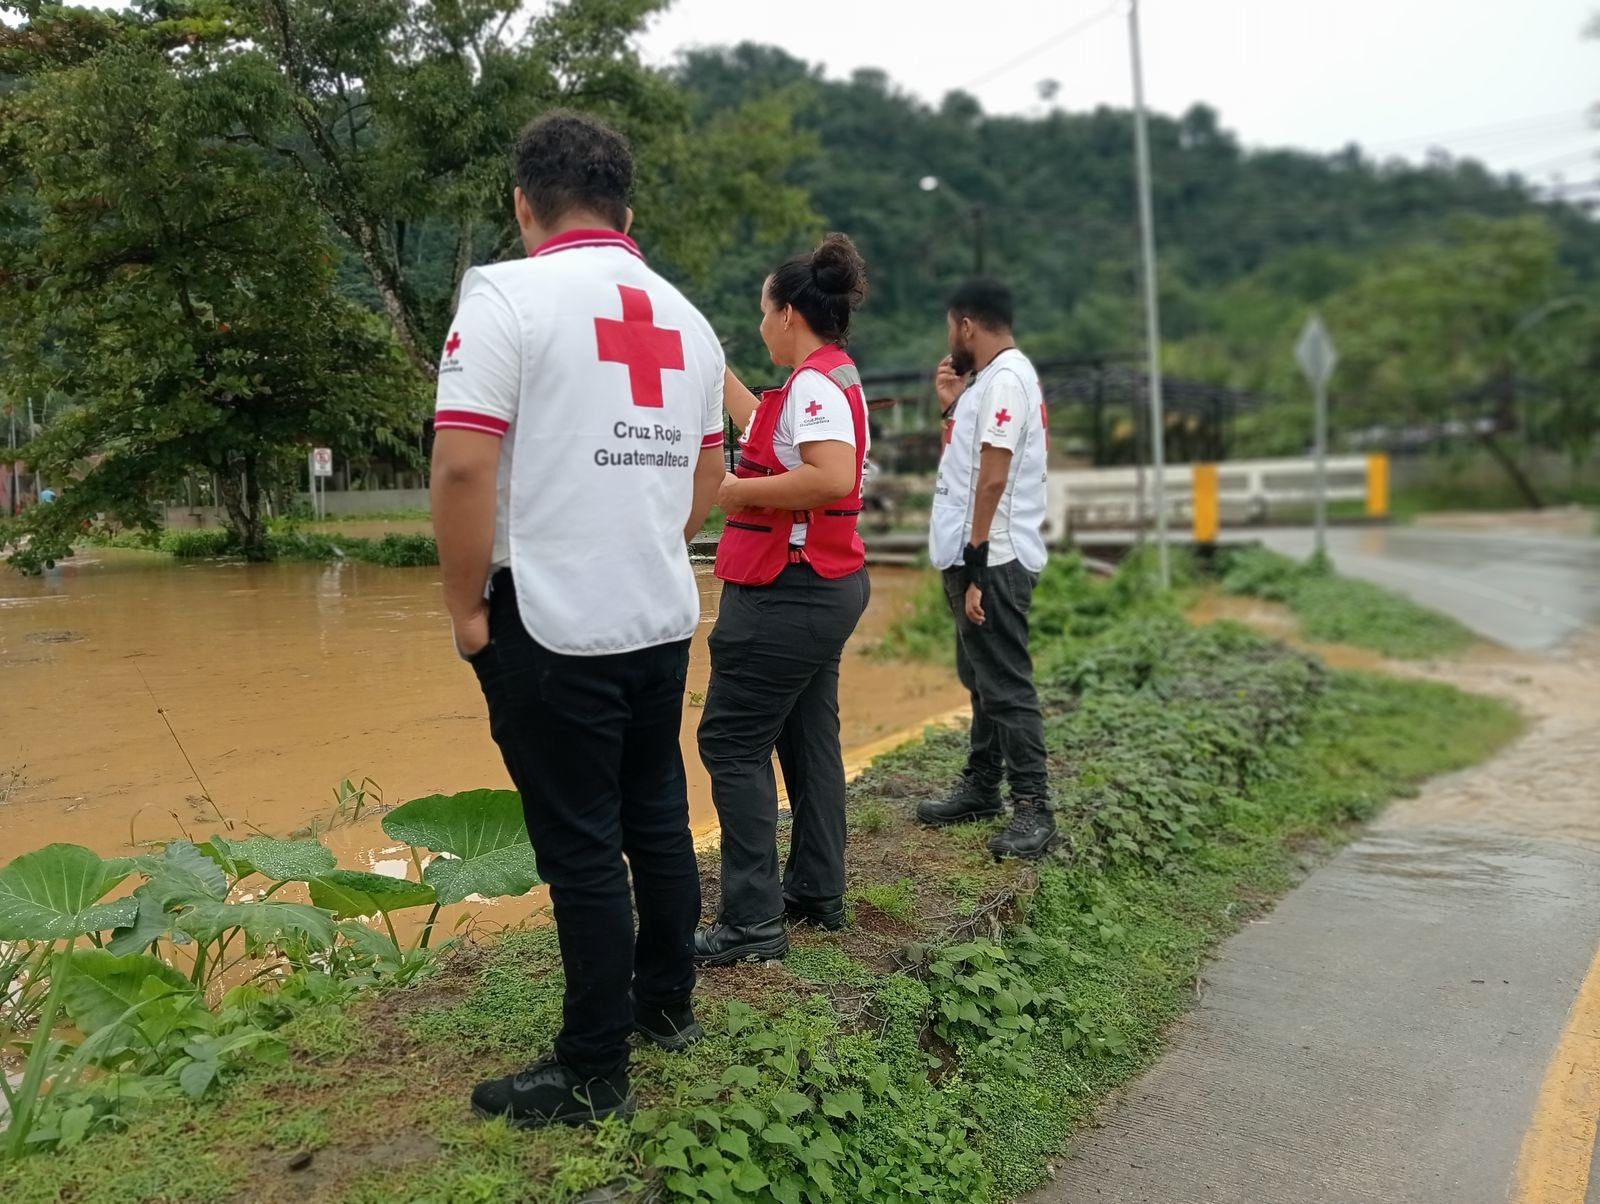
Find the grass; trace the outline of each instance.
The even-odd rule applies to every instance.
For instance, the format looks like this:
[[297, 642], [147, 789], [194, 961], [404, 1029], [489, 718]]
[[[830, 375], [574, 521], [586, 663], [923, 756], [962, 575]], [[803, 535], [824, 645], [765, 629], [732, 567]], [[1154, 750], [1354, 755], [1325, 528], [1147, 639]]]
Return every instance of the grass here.
[[[420, 567], [438, 565], [437, 546], [431, 533], [391, 533], [378, 538], [356, 537], [303, 531], [295, 524], [286, 524], [267, 533], [265, 551], [268, 560], [324, 562], [345, 559], [393, 567]], [[168, 530], [160, 533], [125, 532], [99, 537], [96, 542], [106, 546], [158, 551], [179, 559], [233, 559], [242, 555], [236, 534], [229, 528]]]
[[[646, 1182], [668, 1199], [784, 1200], [799, 1175], [823, 1200], [980, 1202], [1007, 1199], [1042, 1182], [1046, 1166], [1107, 1095], [1159, 1056], [1163, 1029], [1189, 1006], [1198, 965], [1218, 940], [1264, 909], [1361, 821], [1426, 778], [1485, 757], [1516, 734], [1522, 721], [1507, 705], [1430, 683], [1337, 672], [1228, 624], [1193, 633], [1161, 615], [1114, 623], [1045, 657], [1047, 734], [1071, 855], [1040, 868], [992, 861], [982, 847], [993, 825], [932, 833], [911, 822], [915, 801], [948, 783], [964, 759], [961, 735], [942, 731], [882, 759], [851, 787], [853, 924], [838, 934], [798, 928], [786, 962], [703, 974], [697, 1005], [709, 1039], [682, 1056], [641, 1049], [634, 1069], [645, 1112], [597, 1130], [523, 1134], [472, 1119], [463, 1103], [474, 1078], [512, 1068], [546, 1045], [559, 1020], [562, 983], [553, 929], [522, 930], [446, 958], [434, 978], [344, 1011], [312, 1011], [284, 1030], [295, 1054], [288, 1066], [251, 1072], [214, 1102], [168, 1108], [82, 1146], [0, 1168], [0, 1197], [8, 1201], [425, 1201], [518, 1200], [560, 1204], [612, 1183], [622, 1199], [644, 1201]], [[714, 859], [702, 865], [709, 912], [720, 894]], [[1034, 1027], [1011, 1028], [1002, 996]]]
[[1461, 651], [1476, 639], [1473, 633], [1455, 620], [1369, 582], [1337, 575], [1325, 562], [1298, 562], [1282, 554], [1259, 548], [1226, 549], [1219, 557], [1220, 583], [1226, 592], [1260, 597], [1287, 604], [1297, 615], [1303, 636], [1315, 641], [1353, 644], [1398, 659], [1423, 659]]

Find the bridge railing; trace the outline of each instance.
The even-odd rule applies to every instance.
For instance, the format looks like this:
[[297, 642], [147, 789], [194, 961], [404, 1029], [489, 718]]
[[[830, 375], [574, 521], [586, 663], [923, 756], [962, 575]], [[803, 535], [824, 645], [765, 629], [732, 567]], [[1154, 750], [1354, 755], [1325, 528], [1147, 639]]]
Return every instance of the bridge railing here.
[[[1216, 526], [1266, 522], [1289, 508], [1300, 509], [1315, 501], [1316, 470], [1314, 460], [1297, 458], [1228, 461], [1217, 464], [1168, 466], [1164, 477], [1168, 523], [1195, 523], [1197, 540], [1214, 538]], [[1131, 467], [1054, 470], [1048, 474], [1049, 513], [1047, 534], [1057, 539], [1071, 530], [1132, 527], [1155, 521], [1154, 472]], [[1384, 518], [1388, 511], [1389, 458], [1380, 453], [1327, 458], [1327, 496], [1330, 501], [1362, 501], [1368, 517]]]

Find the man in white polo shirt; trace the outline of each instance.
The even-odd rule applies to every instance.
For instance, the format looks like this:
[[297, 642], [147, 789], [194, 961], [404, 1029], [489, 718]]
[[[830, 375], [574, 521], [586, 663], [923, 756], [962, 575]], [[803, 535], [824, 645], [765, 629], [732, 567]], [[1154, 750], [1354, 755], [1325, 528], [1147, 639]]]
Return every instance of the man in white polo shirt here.
[[944, 406], [948, 436], [940, 460], [930, 524], [930, 560], [942, 571], [946, 595], [957, 626], [957, 668], [972, 700], [971, 747], [964, 775], [946, 798], [922, 803], [916, 812], [922, 822], [939, 826], [1002, 815], [1001, 780], [1009, 779], [1013, 811], [1010, 823], [988, 845], [995, 856], [1037, 858], [1050, 850], [1057, 838], [1050, 797], [1040, 703], [1033, 679], [1028, 616], [1033, 592], [1048, 558], [1042, 530], [1046, 512], [1046, 431], [1042, 396], [1033, 364], [1016, 348], [1012, 332], [1013, 306], [1010, 291], [993, 280], [975, 279], [958, 289], [947, 310], [950, 355], [939, 367], [935, 386]]
[[570, 112], [551, 112], [527, 127], [515, 152], [515, 211], [529, 257], [469, 271], [440, 364], [432, 487], [434, 523], [456, 648], [479, 676], [492, 731], [521, 799], [540, 874], [550, 888], [566, 977], [564, 1021], [551, 1053], [518, 1073], [478, 1085], [474, 1108], [521, 1126], [583, 1123], [632, 1111], [627, 1040], [635, 1029], [667, 1048], [682, 1048], [701, 1034], [691, 1008], [694, 932], [701, 904], [680, 744], [681, 707], [690, 640], [701, 609], [685, 543], [702, 525], [723, 479], [723, 354], [709, 324], [677, 290], [652, 271], [628, 236], [634, 164], [625, 139], [599, 121]]

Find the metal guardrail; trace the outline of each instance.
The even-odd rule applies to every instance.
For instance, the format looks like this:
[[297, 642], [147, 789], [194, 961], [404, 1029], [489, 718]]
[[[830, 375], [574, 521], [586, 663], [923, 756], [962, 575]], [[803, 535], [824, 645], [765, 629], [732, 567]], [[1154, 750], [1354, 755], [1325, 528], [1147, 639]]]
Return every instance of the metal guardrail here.
[[[1314, 461], [1308, 458], [1228, 461], [1213, 465], [1176, 465], [1166, 468], [1167, 517], [1170, 522], [1195, 522], [1213, 533], [1217, 525], [1262, 522], [1285, 507], [1312, 503], [1315, 498], [1316, 471]], [[1049, 504], [1046, 535], [1057, 539], [1070, 530], [1141, 526], [1155, 517], [1153, 472], [1130, 467], [1054, 470], [1047, 477]], [[1334, 501], [1363, 501], [1368, 517], [1386, 517], [1388, 510], [1388, 458], [1382, 454], [1327, 458], [1327, 498]]]

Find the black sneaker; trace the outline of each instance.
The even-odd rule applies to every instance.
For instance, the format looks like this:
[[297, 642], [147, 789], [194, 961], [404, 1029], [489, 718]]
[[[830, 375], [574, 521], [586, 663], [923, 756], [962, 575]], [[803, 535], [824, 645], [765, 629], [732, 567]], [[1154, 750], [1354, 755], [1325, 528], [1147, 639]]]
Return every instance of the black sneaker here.
[[786, 914], [791, 922], [811, 924], [828, 931], [836, 931], [844, 928], [846, 915], [843, 897], [815, 899], [803, 899], [785, 895]]
[[633, 1002], [636, 1031], [660, 1047], [671, 1052], [681, 1052], [704, 1037], [703, 1029], [696, 1019], [691, 1003], [687, 1001], [664, 1007], [655, 1007], [642, 1004], [635, 998]]
[[1047, 803], [1031, 799], [1017, 799], [1014, 803], [1014, 812], [1008, 825], [989, 842], [989, 851], [999, 860], [1007, 858], [1038, 859], [1050, 851], [1059, 840], [1055, 819]]
[[630, 1117], [636, 1107], [625, 1065], [603, 1077], [587, 1077], [562, 1064], [552, 1053], [511, 1076], [480, 1083], [471, 1094], [473, 1110], [485, 1118], [505, 1117], [514, 1128], [527, 1128], [554, 1125], [584, 1126], [612, 1117]]
[[773, 919], [754, 926], [741, 926], [718, 922], [697, 931], [695, 938], [695, 960], [698, 965], [706, 967], [724, 966], [750, 960], [766, 961], [783, 957], [789, 949], [789, 940], [784, 915], [779, 915]]
[[951, 792], [943, 799], [927, 800], [917, 805], [916, 816], [918, 821], [929, 826], [944, 826], [993, 818], [1004, 813], [998, 786], [981, 787], [967, 774], [963, 774]]

